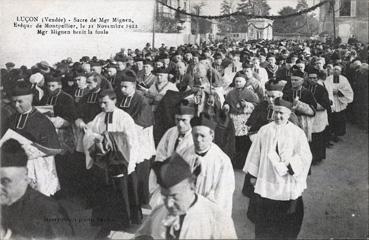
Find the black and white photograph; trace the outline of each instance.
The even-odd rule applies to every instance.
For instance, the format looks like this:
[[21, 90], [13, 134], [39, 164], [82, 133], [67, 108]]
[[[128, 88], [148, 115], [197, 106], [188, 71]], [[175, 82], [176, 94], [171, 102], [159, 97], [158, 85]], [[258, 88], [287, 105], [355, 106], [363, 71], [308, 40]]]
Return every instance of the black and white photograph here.
[[44, 0], [0, 0], [0, 91], [1, 97], [0, 134], [0, 203], [1, 207], [0, 240], [37, 239], [94, 239], [98, 240], [133, 239], [142, 240], [165, 239], [369, 239], [368, 126], [368, 56], [369, 0]]

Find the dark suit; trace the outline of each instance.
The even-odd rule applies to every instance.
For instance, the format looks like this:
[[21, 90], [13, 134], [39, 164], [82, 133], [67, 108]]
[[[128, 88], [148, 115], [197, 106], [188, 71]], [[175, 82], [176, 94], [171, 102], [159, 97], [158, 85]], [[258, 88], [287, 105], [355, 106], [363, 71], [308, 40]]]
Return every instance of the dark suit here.
[[56, 117], [58, 116], [72, 123], [77, 118], [77, 114], [73, 98], [62, 90], [60, 93], [55, 96], [52, 96], [48, 94], [44, 96], [41, 100], [39, 105], [53, 105], [54, 107], [54, 116]]
[[97, 114], [101, 112], [101, 109], [98, 102], [98, 95], [101, 90], [100, 91], [93, 93], [95, 92], [90, 92], [82, 97], [79, 102], [77, 110], [77, 114], [78, 118], [81, 118], [86, 124], [94, 119], [94, 118]]
[[21, 237], [41, 239], [53, 239], [57, 237], [66, 237], [64, 238], [72, 237], [74, 234], [72, 227], [66, 212], [56, 201], [29, 187], [28, 187], [24, 195], [10, 206], [2, 206], [1, 219], [1, 224], [4, 229], [10, 229], [12, 232], [11, 239], [16, 239]]
[[59, 148], [60, 146], [55, 128], [51, 121], [45, 116], [37, 110], [34, 107], [31, 112], [27, 114], [21, 114], [17, 113], [12, 115], [4, 125], [2, 130], [4, 134], [8, 128], [12, 129], [30, 140], [42, 145], [43, 146], [51, 148]]
[[148, 102], [146, 97], [145, 97], [137, 92], [135, 92], [132, 97], [125, 97], [122, 95], [118, 96], [117, 105], [120, 108], [129, 114], [134, 120], [136, 124], [145, 128], [153, 125], [154, 120], [153, 117], [153, 113], [151, 107]]

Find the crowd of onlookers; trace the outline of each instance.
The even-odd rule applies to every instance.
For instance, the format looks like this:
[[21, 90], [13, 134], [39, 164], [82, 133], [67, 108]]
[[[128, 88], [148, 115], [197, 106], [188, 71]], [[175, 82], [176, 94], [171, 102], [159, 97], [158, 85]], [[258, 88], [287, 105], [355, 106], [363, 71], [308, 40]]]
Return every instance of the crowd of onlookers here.
[[[189, 195], [183, 198], [183, 204], [190, 208], [196, 203], [212, 212], [211, 218], [223, 215], [201, 197], [209, 199], [227, 213], [215, 225], [231, 221], [232, 204], [234, 169], [243, 169], [246, 174], [243, 193], [251, 199], [248, 217], [256, 223], [256, 236], [268, 238], [268, 210], [263, 207], [287, 209], [288, 214], [279, 212], [283, 218], [276, 229], [272, 222], [272, 234], [290, 226], [288, 220], [297, 222], [286, 236], [279, 232], [281, 237], [297, 238], [303, 215], [301, 194], [306, 185], [307, 174], [311, 174], [311, 164], [320, 164], [326, 157], [326, 150], [346, 134], [346, 121], [350, 122], [367, 131], [368, 109], [368, 46], [356, 41], [349, 44], [337, 43], [332, 44], [313, 40], [301, 41], [284, 40], [274, 41], [234, 41], [226, 38], [222, 41], [167, 47], [164, 43], [158, 48], [151, 47], [149, 43], [142, 49], [123, 49], [110, 59], [100, 59], [95, 56], [84, 56], [77, 61], [67, 58], [52, 65], [43, 60], [31, 67], [8, 62], [1, 71], [1, 112], [2, 134], [11, 129], [32, 141], [49, 148], [61, 150], [56, 156], [44, 156], [35, 161], [23, 161], [19, 166], [27, 167], [31, 187], [46, 195], [62, 198], [71, 194], [80, 194], [97, 218], [114, 219], [118, 221], [94, 223], [102, 227], [98, 237], [106, 237], [111, 230], [123, 229], [131, 223], [142, 223], [141, 205], [149, 204], [153, 207], [160, 204], [158, 184], [164, 197], [165, 208], [152, 213], [156, 220], [163, 220], [160, 214], [179, 215], [169, 205], [180, 201], [171, 196], [183, 191]], [[188, 234], [188, 225], [200, 232], [200, 228], [174, 217], [163, 219], [169, 224], [164, 238], [180, 238], [181, 229]], [[289, 191], [267, 183], [280, 179], [293, 190]], [[157, 222], [146, 222], [139, 232], [147, 234]], [[223, 233], [218, 228], [216, 237], [234, 237], [234, 231], [229, 229]], [[273, 173], [261, 162], [265, 160], [273, 162]], [[292, 178], [301, 179], [297, 185], [288, 185]], [[287, 127], [271, 128], [271, 123], [284, 127], [288, 121]], [[175, 187], [186, 180], [180, 191]], [[200, 220], [189, 213], [195, 223]], [[52, 237], [39, 232], [37, 236]], [[209, 223], [202, 219], [199, 226]], [[268, 153], [269, 145], [276, 149]], [[297, 154], [286, 157], [292, 150]], [[4, 205], [14, 206], [12, 201]], [[29, 217], [23, 221], [32, 221]]]

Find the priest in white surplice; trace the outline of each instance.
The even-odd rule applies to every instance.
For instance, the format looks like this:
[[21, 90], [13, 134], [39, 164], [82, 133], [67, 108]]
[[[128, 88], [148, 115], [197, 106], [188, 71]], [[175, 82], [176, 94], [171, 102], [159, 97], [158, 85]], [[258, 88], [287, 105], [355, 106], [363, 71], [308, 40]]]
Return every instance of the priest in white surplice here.
[[[96, 205], [92, 210], [92, 225], [101, 227], [98, 237], [104, 238], [109, 234], [111, 230], [120, 231], [129, 227], [131, 223], [140, 224], [142, 219], [142, 215], [140, 201], [137, 190], [137, 182], [136, 165], [140, 156], [137, 129], [133, 119], [130, 115], [123, 110], [116, 107], [116, 95], [114, 90], [104, 90], [99, 93], [99, 104], [102, 110], [92, 121], [87, 124], [87, 129], [84, 138], [84, 145], [86, 157], [86, 166], [91, 173], [91, 180], [94, 185], [94, 198]], [[103, 219], [96, 222], [95, 219]]]
[[275, 100], [274, 113], [274, 121], [262, 127], [259, 131], [251, 147], [243, 171], [254, 176], [250, 182], [255, 183], [255, 232], [255, 238], [292, 239], [296, 239], [300, 230], [303, 218], [303, 208], [302, 193], [307, 186], [306, 181], [312, 157], [307, 138], [302, 129], [288, 121], [288, 119], [291, 113], [292, 103], [279, 98]]
[[208, 239], [237, 239], [232, 217], [225, 213], [223, 209], [208, 199], [195, 192], [195, 178], [192, 174], [190, 165], [182, 158], [177, 154], [175, 154], [165, 161], [156, 163], [153, 168], [158, 177], [161, 195], [164, 200], [162, 204], [155, 208], [147, 218], [135, 235], [135, 239]]
[[193, 141], [191, 131], [191, 126], [190, 121], [195, 114], [195, 110], [193, 106], [191, 106], [187, 100], [183, 100], [176, 105], [175, 114], [175, 118], [176, 126], [169, 129], [167, 131], [163, 136], [160, 141], [158, 145], [156, 154], [155, 161], [163, 161], [169, 157], [174, 153], [172, 152], [178, 151], [185, 148], [193, 145]]
[[192, 133], [194, 145], [182, 150], [177, 151], [191, 167], [192, 172], [197, 176], [196, 183], [195, 182], [196, 193], [200, 194], [219, 205], [230, 217], [232, 213], [232, 206], [233, 194], [235, 187], [235, 178], [233, 169], [230, 158], [213, 142], [214, 136], [214, 130], [217, 124], [205, 113], [201, 113], [199, 117], [196, 117], [191, 120]]
[[352, 102], [354, 98], [354, 93], [349, 82], [347, 78], [341, 74], [342, 70], [341, 66], [334, 66], [333, 71], [333, 75], [328, 76], [325, 82], [326, 87], [332, 89], [333, 93], [333, 97], [331, 100], [333, 101], [331, 117], [330, 122], [331, 128], [334, 136], [334, 140], [337, 141], [340, 139], [338, 137], [346, 134], [346, 113], [345, 109], [347, 108], [348, 104]]
[[[168, 129], [161, 139], [157, 147], [155, 162], [161, 162], [173, 155], [175, 152], [193, 145], [193, 141], [191, 131], [191, 126], [190, 121], [195, 114], [195, 109], [191, 106], [187, 100], [182, 100], [176, 105], [175, 112], [175, 118], [176, 126]], [[159, 190], [160, 190], [159, 186], [157, 182], [156, 176], [153, 171], [151, 171], [149, 181], [149, 190], [151, 195], [150, 204], [153, 207], [162, 202]]]

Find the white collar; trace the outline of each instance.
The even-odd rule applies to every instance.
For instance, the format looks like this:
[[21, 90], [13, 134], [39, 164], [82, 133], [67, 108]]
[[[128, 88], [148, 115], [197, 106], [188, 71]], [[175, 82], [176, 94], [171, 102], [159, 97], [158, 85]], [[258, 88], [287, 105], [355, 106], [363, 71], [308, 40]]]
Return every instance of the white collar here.
[[31, 109], [23, 113], [22, 112], [22, 116], [24, 114], [30, 114], [28, 113], [32, 112], [33, 108], [33, 106]]

